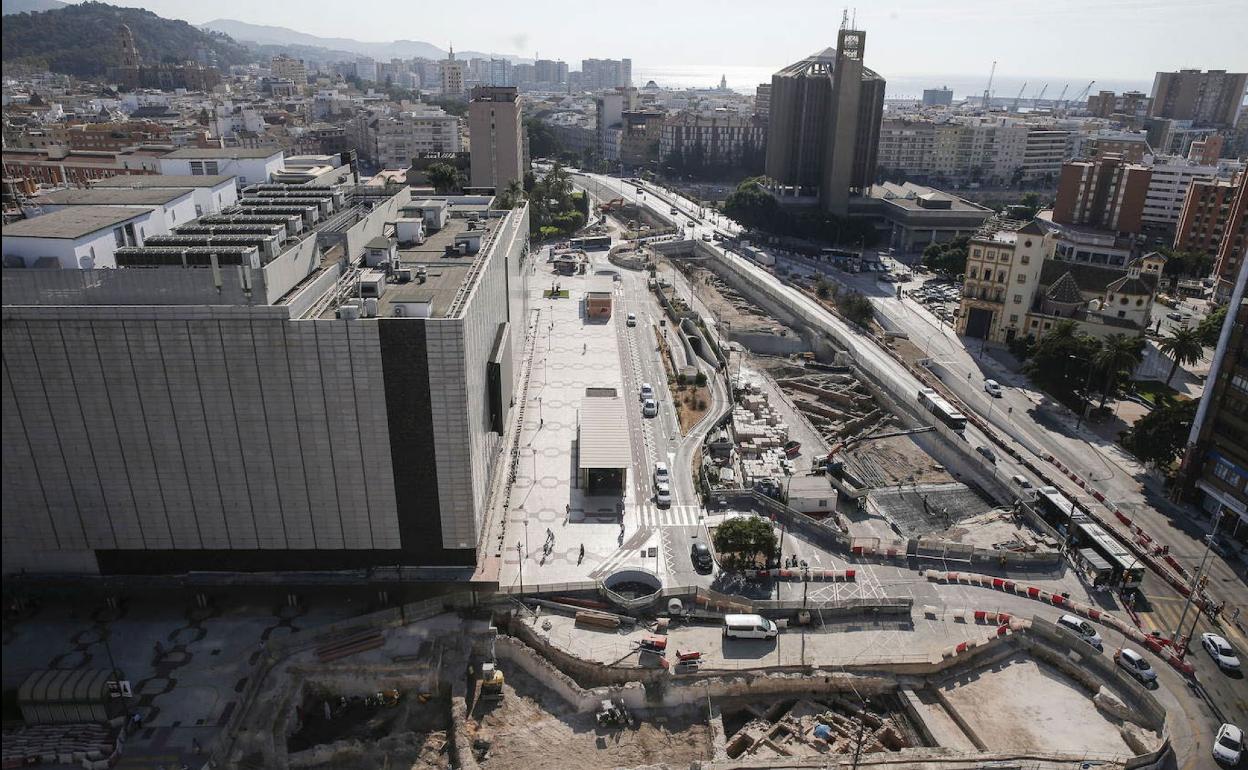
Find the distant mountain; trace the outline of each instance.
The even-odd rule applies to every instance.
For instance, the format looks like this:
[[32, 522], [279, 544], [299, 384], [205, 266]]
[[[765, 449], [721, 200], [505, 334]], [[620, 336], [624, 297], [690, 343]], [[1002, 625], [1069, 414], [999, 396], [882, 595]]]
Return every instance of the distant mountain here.
[[25, 65], [86, 78], [102, 77], [118, 62], [119, 52], [115, 30], [122, 24], [128, 25], [134, 37], [141, 63], [181, 62], [203, 54], [212, 62], [222, 67], [250, 62], [256, 57], [249, 50], [226, 35], [202, 31], [184, 21], [166, 19], [143, 9], [117, 7], [98, 2], [85, 2], [42, 12], [6, 15], [3, 24], [3, 62], [7, 65]]
[[[317, 36], [282, 27], [251, 24], [231, 19], [218, 19], [198, 26], [202, 29], [225, 34], [236, 40], [266, 46], [276, 46], [304, 49], [304, 56], [312, 55], [307, 49], [325, 49], [322, 58], [341, 59], [344, 52], [352, 57], [367, 56], [379, 61], [387, 61], [393, 58], [408, 59], [418, 57], [433, 59], [442, 59], [449, 55], [447, 51], [427, 42], [407, 40], [397, 40], [389, 42], [368, 42], [345, 38], [331, 38]], [[465, 50], [456, 52], [457, 58], [506, 58], [513, 61], [530, 61], [514, 56]], [[296, 55], [296, 50], [290, 50], [291, 55]]]
[[21, 13], [30, 12], [38, 12], [57, 9], [65, 7], [68, 4], [57, 0], [3, 0], [2, 5], [2, 11], [4, 16]]

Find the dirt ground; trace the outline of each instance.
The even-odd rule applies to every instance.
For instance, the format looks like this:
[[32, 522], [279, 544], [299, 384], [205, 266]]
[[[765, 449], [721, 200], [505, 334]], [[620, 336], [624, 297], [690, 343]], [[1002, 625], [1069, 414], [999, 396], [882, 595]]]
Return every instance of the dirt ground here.
[[484, 704], [473, 713], [478, 720], [473, 739], [489, 741], [488, 755], [479, 763], [486, 769], [558, 767], [562, 770], [582, 770], [663, 763], [677, 767], [713, 757], [709, 726], [691, 713], [663, 716], [635, 714], [638, 724], [632, 728], [598, 728], [592, 714], [572, 714], [558, 697], [521, 672], [508, 668], [503, 702], [494, 705]]
[[708, 386], [673, 386], [673, 398], [678, 400], [680, 407], [678, 412], [682, 435], [702, 420], [711, 404], [711, 394]]
[[422, 703], [416, 692], [404, 692], [399, 705], [391, 707], [368, 707], [360, 700], [348, 700], [347, 705], [338, 705], [335, 698], [330, 697], [333, 714], [331, 720], [325, 720], [321, 698], [305, 698], [305, 718], [302, 729], [288, 739], [288, 750], [293, 753], [308, 749], [323, 752], [324, 761], [310, 766], [327, 770], [364, 770], [381, 766], [406, 767], [423, 770], [427, 768], [450, 768], [450, 760], [446, 749], [449, 707], [449, 699], [433, 697]]
[[857, 443], [844, 453], [846, 466], [871, 487], [889, 486], [899, 483], [930, 484], [948, 483], [956, 480], [908, 436], [895, 436], [876, 440], [865, 440]]

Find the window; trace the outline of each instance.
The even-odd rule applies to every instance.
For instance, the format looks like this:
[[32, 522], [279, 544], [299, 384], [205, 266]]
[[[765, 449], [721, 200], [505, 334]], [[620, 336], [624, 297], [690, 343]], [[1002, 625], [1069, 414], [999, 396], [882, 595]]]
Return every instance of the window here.
[[123, 247], [126, 245], [124, 232], [123, 228], [119, 227], [113, 229], [116, 247]]
[[1021, 294], [1015, 294], [1013, 297], [1013, 302], [1017, 304], [1021, 304], [1023, 302], [1023, 298]]
[[1018, 315], [1014, 314], [1012, 314], [1009, 319], [1012, 324], [1017, 322], [1018, 320]]
[[1017, 283], [1021, 284], [1025, 284], [1026, 282], [1026, 275], [1024, 274], [1020, 274], [1017, 279]]
[[1231, 379], [1231, 385], [1243, 393], [1248, 393], [1248, 377], [1241, 375], [1233, 375]]
[[218, 161], [205, 161], [204, 164], [205, 175], [217, 175], [219, 171]]
[[1007, 275], [1005, 271], [999, 271], [998, 276], [998, 283], [1006, 283], [1006, 275]]
[[977, 270], [976, 268], [972, 268], [970, 269], [969, 278], [972, 279], [976, 279], [977, 277]]
[[1223, 459], [1219, 459], [1213, 470], [1213, 475], [1228, 484], [1234, 485], [1238, 485], [1238, 477], [1232, 464]]

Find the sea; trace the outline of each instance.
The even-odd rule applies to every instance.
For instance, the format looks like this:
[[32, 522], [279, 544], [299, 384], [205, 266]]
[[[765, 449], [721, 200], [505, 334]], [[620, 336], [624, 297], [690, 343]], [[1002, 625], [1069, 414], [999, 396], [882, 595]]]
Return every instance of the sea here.
[[[659, 87], [678, 88], [714, 88], [719, 85], [721, 77], [725, 78], [729, 89], [746, 94], [753, 94], [758, 83], [770, 83], [772, 74], [787, 64], [779, 63], [771, 67], [728, 65], [675, 65], [635, 66], [633, 70], [633, 85], [642, 86], [652, 79]], [[947, 87], [953, 90], [955, 99], [981, 95], [987, 84], [987, 73], [974, 75], [889, 73], [877, 70], [887, 80], [886, 99], [920, 99], [924, 89]], [[1047, 83], [1044, 99], [1056, 99], [1067, 84], [1066, 99], [1077, 95], [1093, 80], [1093, 76], [1001, 76], [993, 79], [993, 97], [1006, 98], [1016, 96], [1025, 83], [1024, 98], [1034, 98]], [[1153, 83], [1150, 79], [1096, 79], [1090, 91], [1111, 90], [1119, 93], [1131, 90], [1150, 92]]]

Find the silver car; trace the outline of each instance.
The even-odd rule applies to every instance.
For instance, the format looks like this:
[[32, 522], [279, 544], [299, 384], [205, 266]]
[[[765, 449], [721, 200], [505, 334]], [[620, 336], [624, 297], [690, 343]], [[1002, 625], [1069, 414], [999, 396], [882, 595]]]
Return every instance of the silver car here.
[[1225, 671], [1239, 671], [1241, 666], [1240, 662], [1234, 650], [1225, 638], [1213, 633], [1203, 633], [1201, 637], [1202, 645], [1219, 668]]

